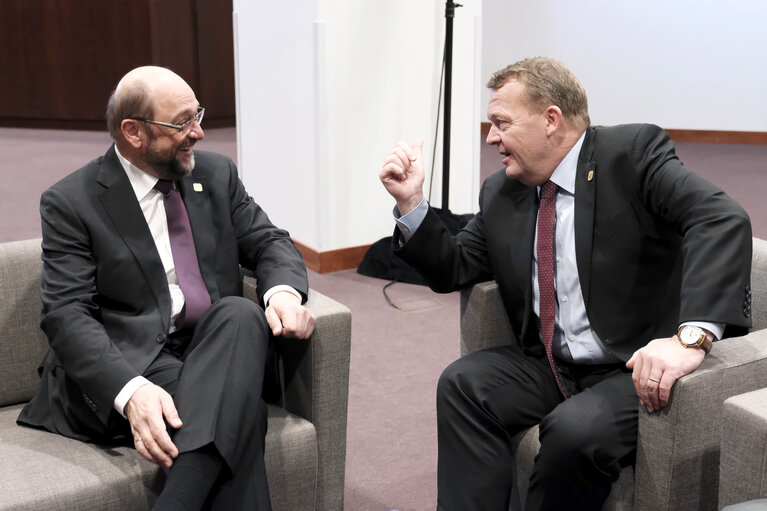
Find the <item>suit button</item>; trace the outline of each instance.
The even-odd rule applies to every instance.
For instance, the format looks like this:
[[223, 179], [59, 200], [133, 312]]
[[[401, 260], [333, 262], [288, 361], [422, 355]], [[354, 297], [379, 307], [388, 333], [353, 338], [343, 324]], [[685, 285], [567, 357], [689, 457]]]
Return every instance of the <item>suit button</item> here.
[[161, 344], [165, 342], [166, 338], [165, 334], [162, 334], [162, 333], [158, 335], [156, 339], [156, 342]]
[[88, 406], [92, 411], [97, 412], [98, 408], [98, 407], [94, 401], [90, 398], [90, 396], [85, 393], [83, 393], [83, 397], [85, 401]]

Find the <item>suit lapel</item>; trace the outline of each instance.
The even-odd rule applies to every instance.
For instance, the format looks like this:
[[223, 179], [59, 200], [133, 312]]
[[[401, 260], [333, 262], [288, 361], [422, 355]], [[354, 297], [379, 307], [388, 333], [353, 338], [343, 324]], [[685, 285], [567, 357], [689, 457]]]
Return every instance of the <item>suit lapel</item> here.
[[532, 314], [533, 307], [532, 300], [532, 267], [536, 221], [537, 217], [538, 203], [537, 191], [535, 187], [527, 187], [517, 192], [512, 197], [513, 209], [514, 213], [506, 216], [511, 221], [507, 231], [512, 233], [510, 248], [513, 273], [524, 287], [524, 298], [525, 308], [521, 332], [524, 339], [528, 325], [528, 321]]
[[205, 178], [190, 175], [179, 181], [180, 190], [189, 218], [201, 273], [213, 302], [220, 298], [216, 282], [215, 268], [216, 256], [216, 244], [215, 229], [211, 221], [212, 217], [208, 184]]
[[588, 128], [584, 142], [579, 156], [575, 184], [575, 214], [574, 221], [577, 265], [584, 301], [587, 308], [589, 303], [590, 282], [592, 262], [593, 236], [596, 201], [596, 183], [598, 176], [594, 154], [594, 149], [596, 134], [596, 128]]
[[152, 236], [128, 178], [118, 159], [113, 146], [106, 154], [99, 173], [98, 182], [104, 189], [99, 198], [122, 240], [133, 255], [141, 269], [155, 297], [163, 322], [167, 323], [171, 309], [170, 297], [164, 268]]

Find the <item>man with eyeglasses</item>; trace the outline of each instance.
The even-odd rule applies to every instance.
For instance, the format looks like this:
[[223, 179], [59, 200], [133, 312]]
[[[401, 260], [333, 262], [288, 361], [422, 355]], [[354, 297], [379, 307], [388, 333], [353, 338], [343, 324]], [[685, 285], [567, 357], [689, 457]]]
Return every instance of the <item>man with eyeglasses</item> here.
[[[303, 305], [308, 289], [305, 266], [288, 233], [272, 225], [264, 212], [246, 193], [232, 161], [221, 155], [192, 149], [205, 136], [201, 127], [204, 111], [191, 88], [174, 72], [160, 67], [140, 67], [128, 73], [118, 84], [107, 107], [107, 122], [114, 144], [99, 158], [55, 184], [41, 196], [43, 240], [42, 327], [52, 346], [42, 365], [40, 390], [19, 416], [19, 422], [85, 441], [132, 441], [141, 456], [170, 470], [154, 509], [252, 509], [271, 509], [263, 458], [267, 410], [261, 395], [271, 335], [307, 339], [314, 329], [314, 318]], [[255, 272], [262, 307], [242, 297], [240, 265]]]

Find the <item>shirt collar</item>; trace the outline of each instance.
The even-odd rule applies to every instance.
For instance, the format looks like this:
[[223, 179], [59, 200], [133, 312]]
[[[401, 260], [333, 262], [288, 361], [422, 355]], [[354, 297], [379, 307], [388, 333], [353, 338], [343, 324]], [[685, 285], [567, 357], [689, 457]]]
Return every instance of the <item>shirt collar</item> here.
[[575, 180], [577, 172], [577, 165], [578, 159], [585, 137], [585, 130], [571, 149], [560, 163], [550, 178], [551, 181], [558, 185], [559, 188], [573, 195], [575, 192]]
[[141, 202], [154, 188], [158, 180], [159, 179], [141, 170], [126, 159], [119, 151], [115, 144], [115, 151], [120, 162], [128, 177], [138, 201]]

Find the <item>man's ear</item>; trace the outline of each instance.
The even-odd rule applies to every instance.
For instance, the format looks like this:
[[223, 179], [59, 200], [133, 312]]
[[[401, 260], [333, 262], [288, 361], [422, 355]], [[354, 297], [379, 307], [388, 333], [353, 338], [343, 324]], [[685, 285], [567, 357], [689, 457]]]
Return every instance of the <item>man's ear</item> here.
[[556, 131], [562, 127], [565, 121], [561, 110], [558, 106], [552, 105], [544, 109], [544, 116], [546, 131], [549, 136], [556, 132]]
[[121, 123], [121, 131], [123, 136], [127, 143], [131, 145], [134, 149], [139, 149], [145, 144], [146, 134], [140, 125], [140, 122], [132, 119], [124, 119]]

